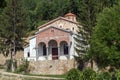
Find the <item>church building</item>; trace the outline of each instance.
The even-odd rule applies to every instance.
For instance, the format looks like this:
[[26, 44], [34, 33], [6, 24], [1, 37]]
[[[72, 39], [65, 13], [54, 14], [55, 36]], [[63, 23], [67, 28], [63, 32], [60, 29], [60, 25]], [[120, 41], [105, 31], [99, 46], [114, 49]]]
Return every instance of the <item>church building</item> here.
[[74, 38], [78, 25], [78, 23], [76, 19], [76, 15], [71, 13], [69, 13], [65, 14], [62, 18], [61, 16], [56, 18], [57, 19], [54, 19], [38, 27], [38, 31], [34, 34], [36, 35], [30, 37], [29, 40], [29, 46], [28, 44], [25, 48], [24, 46], [24, 58], [28, 60], [29, 61], [36, 61], [53, 60], [68, 60], [73, 59], [75, 54], [74, 45], [75, 43]]

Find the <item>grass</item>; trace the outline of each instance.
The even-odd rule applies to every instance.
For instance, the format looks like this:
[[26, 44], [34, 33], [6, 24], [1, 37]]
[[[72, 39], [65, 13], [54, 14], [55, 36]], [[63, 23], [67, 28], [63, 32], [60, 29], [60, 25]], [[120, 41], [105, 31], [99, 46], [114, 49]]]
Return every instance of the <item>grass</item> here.
[[25, 78], [22, 80], [46, 80], [48, 79], [44, 79], [34, 78]]
[[[40, 76], [45, 77], [49, 77], [53, 78], [51, 77], [58, 78], [63, 78], [63, 80], [66, 76], [66, 74], [60, 75], [48, 75], [36, 74], [30, 74], [26, 73], [25, 75], [25, 73], [22, 75], [33, 76]], [[27, 77], [22, 80], [54, 80], [52, 79], [47, 79], [35, 78], [30, 78], [28, 77], [27, 79]], [[18, 74], [22, 74], [20, 73], [15, 73]]]
[[[65, 78], [66, 75], [43, 75], [31, 74], [26, 74], [24, 75], [35, 76], [39, 76], [50, 77], [61, 78]], [[54, 80], [52, 79], [46, 79], [34, 78], [24, 78], [24, 80]], [[59, 80], [59, 79], [58, 78], [58, 80]]]
[[39, 76], [50, 77], [61, 78], [65, 78], [66, 76], [66, 74], [60, 75], [48, 75], [36, 74], [24, 74], [26, 75], [35, 76]]
[[[20, 79], [20, 80], [54, 80], [54, 79], [41, 79], [41, 78], [34, 78], [34, 77], [21, 77], [21, 78], [18, 78], [18, 80]], [[4, 79], [4, 80], [16, 80], [16, 77], [15, 76], [4, 76], [4, 78], [1, 79], [2, 75], [0, 74], [0, 80], [3, 80]], [[59, 77], [63, 75], [46, 75], [46, 77], [50, 77], [51, 76], [51, 77], [55, 77], [56, 76], [56, 77]], [[41, 76], [41, 75], [29, 74], [30, 76]], [[44, 76], [43, 74], [42, 76]], [[26, 75], [28, 75], [26, 74]], [[11, 77], [11, 78], [10, 77]], [[9, 78], [10, 78], [10, 79]], [[59, 79], [58, 80], [59, 80]]]

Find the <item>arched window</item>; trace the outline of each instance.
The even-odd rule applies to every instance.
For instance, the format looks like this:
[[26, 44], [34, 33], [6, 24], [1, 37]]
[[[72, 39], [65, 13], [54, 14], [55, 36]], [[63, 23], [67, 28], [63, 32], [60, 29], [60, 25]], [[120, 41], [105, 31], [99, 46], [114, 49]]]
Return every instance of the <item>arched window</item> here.
[[61, 22], [58, 26], [61, 28], [63, 28], [63, 24]]
[[74, 27], [71, 29], [74, 30]]
[[59, 27], [62, 28], [62, 26]]
[[58, 52], [57, 41], [55, 40], [51, 40], [48, 42], [50, 54], [52, 54], [52, 60], [54, 60], [58, 59]]

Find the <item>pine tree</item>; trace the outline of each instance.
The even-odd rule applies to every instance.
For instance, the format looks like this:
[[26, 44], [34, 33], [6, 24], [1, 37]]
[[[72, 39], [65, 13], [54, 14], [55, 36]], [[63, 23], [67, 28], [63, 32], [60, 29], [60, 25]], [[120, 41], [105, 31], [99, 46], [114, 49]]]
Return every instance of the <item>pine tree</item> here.
[[30, 31], [34, 30], [38, 27], [35, 27], [39, 25], [36, 24], [38, 18], [37, 17], [35, 11], [35, 10], [37, 6], [37, 2], [36, 4], [35, 0], [21, 0], [23, 1], [23, 5], [24, 5], [28, 13], [28, 14], [30, 17], [31, 25], [30, 23], [31, 27], [30, 25]]
[[2, 13], [3, 9], [6, 5], [6, 1], [4, 0], [0, 0], [0, 15]]
[[81, 0], [80, 10], [79, 10], [80, 12], [78, 17], [80, 18], [78, 18], [80, 22], [80, 25], [82, 25], [82, 26], [78, 26], [78, 30], [75, 38], [76, 44], [76, 45], [75, 49], [78, 55], [79, 56], [75, 57], [79, 61], [78, 64], [81, 60], [82, 61], [84, 62], [86, 59], [86, 53], [90, 45], [89, 46], [90, 40], [90, 39], [92, 32], [94, 25], [95, 27], [96, 19], [96, 15], [98, 14], [98, 10], [96, 2], [98, 1], [95, 0]]
[[13, 60], [14, 57], [17, 51], [22, 49], [24, 41], [23, 38], [24, 40], [24, 36], [25, 37], [30, 25], [29, 24], [30, 22], [29, 17], [24, 7], [23, 6], [22, 0], [7, 0], [7, 5], [3, 11], [2, 15], [0, 17], [0, 40], [2, 44], [1, 45], [1, 52], [4, 52], [5, 56], [7, 54], [11, 54], [11, 59]]
[[88, 39], [87, 41], [88, 37], [87, 35], [86, 37], [87, 33], [83, 28], [83, 26], [78, 26], [77, 34], [76, 34], [74, 38], [75, 40], [75, 50], [77, 54], [77, 56], [75, 56], [75, 58], [78, 63], [78, 67], [81, 71], [83, 69], [85, 60], [85, 54], [88, 47]]
[[27, 10], [29, 10], [34, 11], [37, 5], [35, 1], [33, 0], [23, 0], [23, 4], [25, 5]]
[[[78, 54], [78, 55], [77, 59], [84, 60], [90, 60], [91, 62], [91, 68], [93, 67], [92, 62], [93, 57], [91, 55], [87, 54], [87, 51], [91, 48], [90, 45], [91, 47], [90, 42], [91, 36], [93, 32], [93, 30], [96, 25], [96, 18], [99, 13], [102, 12], [103, 8], [110, 7], [112, 7], [114, 3], [115, 5], [117, 2], [117, 0], [112, 1], [110, 0], [100, 1], [102, 0], [82, 0], [78, 3], [82, 4], [79, 6], [79, 12], [80, 12], [78, 16], [79, 22], [80, 20], [80, 25], [84, 26], [82, 27], [78, 27], [78, 29], [79, 29], [75, 38], [76, 44], [76, 45], [75, 49]], [[82, 54], [83, 52], [84, 54], [84, 55]]]

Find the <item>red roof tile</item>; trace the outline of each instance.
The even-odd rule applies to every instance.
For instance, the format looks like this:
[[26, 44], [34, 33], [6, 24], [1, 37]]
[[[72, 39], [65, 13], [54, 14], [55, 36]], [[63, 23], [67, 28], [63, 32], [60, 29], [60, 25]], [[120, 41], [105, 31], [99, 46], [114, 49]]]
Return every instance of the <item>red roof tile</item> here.
[[65, 17], [68, 16], [76, 16], [76, 15], [72, 13], [68, 13], [64, 15]]

